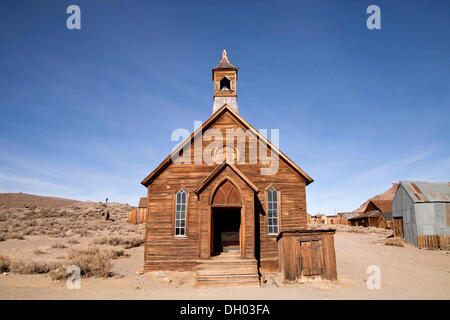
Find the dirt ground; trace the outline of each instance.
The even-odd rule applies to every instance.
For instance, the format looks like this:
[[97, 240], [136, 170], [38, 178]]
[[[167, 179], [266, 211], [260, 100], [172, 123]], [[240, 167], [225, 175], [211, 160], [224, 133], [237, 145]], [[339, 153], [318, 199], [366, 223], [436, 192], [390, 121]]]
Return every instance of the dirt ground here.
[[[81, 278], [81, 289], [68, 289], [64, 280], [53, 280], [47, 275], [21, 275], [9, 273], [0, 275], [0, 299], [187, 299], [371, 299], [450, 299], [450, 256], [449, 252], [420, 249], [407, 245], [403, 247], [383, 245], [387, 235], [375, 233], [359, 233], [337, 232], [335, 238], [339, 282], [334, 283], [319, 281], [303, 284], [296, 284], [283, 286], [277, 281], [258, 287], [230, 287], [196, 288], [194, 284], [194, 273], [168, 272], [162, 274], [158, 272], [139, 274], [138, 270], [142, 267], [143, 257], [143, 246], [125, 250], [127, 255], [115, 260], [112, 271], [115, 275], [111, 278]], [[61, 240], [45, 236], [26, 236], [25, 240], [11, 239], [0, 242], [0, 255], [33, 257], [33, 259], [56, 258], [65, 249], [51, 249], [51, 244]], [[381, 273], [381, 288], [369, 290], [366, 285], [366, 281], [370, 275], [365, 272], [370, 264], [379, 266]], [[33, 252], [36, 247], [47, 253], [36, 256]]]

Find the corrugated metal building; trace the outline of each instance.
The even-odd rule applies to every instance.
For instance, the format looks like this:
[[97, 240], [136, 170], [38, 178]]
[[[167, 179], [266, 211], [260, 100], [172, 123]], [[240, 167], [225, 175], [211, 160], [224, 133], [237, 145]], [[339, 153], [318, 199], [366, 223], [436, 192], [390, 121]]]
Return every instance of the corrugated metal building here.
[[394, 220], [394, 236], [403, 236], [405, 240], [416, 246], [423, 247], [435, 247], [448, 248], [450, 236], [450, 182], [439, 183], [412, 181], [401, 181], [394, 198], [392, 205], [392, 213]]

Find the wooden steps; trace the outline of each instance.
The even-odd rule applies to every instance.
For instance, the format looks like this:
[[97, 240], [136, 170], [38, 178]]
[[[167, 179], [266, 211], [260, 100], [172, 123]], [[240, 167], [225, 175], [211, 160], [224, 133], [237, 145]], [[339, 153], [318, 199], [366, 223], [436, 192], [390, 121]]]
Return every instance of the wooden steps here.
[[259, 277], [257, 265], [257, 261], [254, 259], [248, 259], [242, 258], [235, 254], [230, 252], [206, 259], [197, 260], [197, 269], [196, 282], [197, 286], [259, 286]]

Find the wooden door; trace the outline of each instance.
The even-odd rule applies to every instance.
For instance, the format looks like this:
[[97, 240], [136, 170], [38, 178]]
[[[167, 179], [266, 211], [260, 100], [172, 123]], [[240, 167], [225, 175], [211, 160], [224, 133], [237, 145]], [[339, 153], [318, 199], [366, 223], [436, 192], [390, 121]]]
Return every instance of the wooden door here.
[[321, 275], [324, 270], [323, 265], [323, 261], [322, 240], [311, 240], [305, 241], [299, 240], [300, 255], [299, 256], [299, 264], [300, 268], [297, 268], [298, 278], [300, 278], [303, 276], [310, 276]]
[[403, 221], [402, 217], [394, 217], [393, 220], [394, 235], [395, 237], [399, 237], [403, 238], [404, 237], [403, 232]]

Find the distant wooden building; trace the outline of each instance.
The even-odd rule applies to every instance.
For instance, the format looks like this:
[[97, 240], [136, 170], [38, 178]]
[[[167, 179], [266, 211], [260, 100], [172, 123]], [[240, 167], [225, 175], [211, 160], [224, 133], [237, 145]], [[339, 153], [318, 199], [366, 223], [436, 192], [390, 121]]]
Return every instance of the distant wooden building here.
[[394, 235], [400, 237], [404, 237], [405, 240], [418, 247], [450, 249], [450, 182], [435, 183], [433, 182], [408, 181], [401, 181], [392, 205], [394, 224]]
[[326, 215], [325, 218], [325, 224], [330, 225], [332, 225], [339, 224], [340, 220], [340, 217], [337, 215]]
[[339, 224], [344, 225], [351, 225], [351, 222], [348, 220], [359, 215], [361, 213], [355, 212], [341, 212], [343, 213], [338, 213], [339, 220]]
[[128, 213], [128, 222], [134, 224], [136, 224], [145, 223], [147, 218], [147, 198], [145, 197], [141, 197], [137, 208], [132, 208]]
[[392, 217], [390, 213], [382, 213], [377, 210], [363, 213], [349, 219], [350, 225], [354, 226], [371, 227], [382, 228], [387, 229], [392, 227], [390, 221], [392, 221]]
[[318, 214], [312, 216], [308, 214], [308, 224], [312, 223], [319, 224], [331, 224], [329, 225], [338, 224], [340, 220], [340, 219], [341, 218], [336, 215], [330, 215], [322, 214], [318, 213]]
[[[399, 184], [397, 183], [392, 183], [392, 186], [384, 192], [373, 197], [363, 203], [360, 207], [352, 212], [356, 212], [360, 213], [373, 211], [378, 209], [374, 208], [373, 206], [374, 202], [373, 201], [371, 205], [371, 201], [376, 200], [376, 201], [381, 200], [387, 200], [391, 202], [393, 200]], [[380, 204], [381, 207], [384, 204]]]
[[[219, 64], [212, 72], [214, 87], [214, 103], [212, 115], [182, 143], [152, 172], [141, 182], [148, 190], [148, 215], [146, 227], [144, 261], [146, 270], [197, 270], [197, 285], [221, 283], [258, 284], [258, 272], [280, 271], [280, 264], [283, 259], [276, 237], [282, 232], [307, 229], [306, 199], [306, 186], [314, 180], [245, 120], [239, 113], [237, 102], [237, 76], [238, 68], [232, 65], [224, 52]], [[241, 274], [232, 271], [240, 267]], [[231, 141], [224, 138], [231, 136]]]
[[372, 227], [388, 229], [392, 229], [392, 200], [382, 200], [372, 199], [367, 202], [363, 209], [363, 212], [359, 213], [347, 219], [349, 225], [355, 226]]
[[318, 213], [315, 215], [311, 215], [309, 219], [310, 222], [309, 223], [321, 224], [325, 224], [326, 222], [326, 215], [324, 214]]

